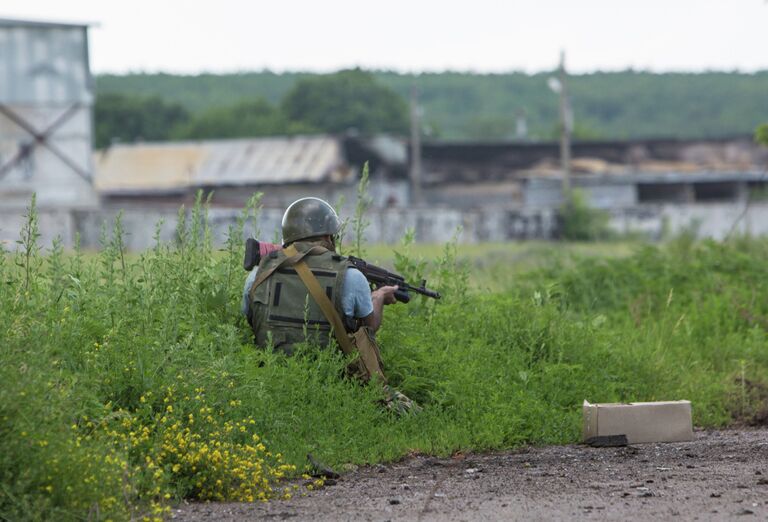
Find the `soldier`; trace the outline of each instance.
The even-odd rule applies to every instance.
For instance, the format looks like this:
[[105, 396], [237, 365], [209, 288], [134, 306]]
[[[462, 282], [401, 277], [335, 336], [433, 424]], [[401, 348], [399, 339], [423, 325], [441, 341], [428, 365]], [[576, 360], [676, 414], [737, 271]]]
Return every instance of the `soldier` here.
[[[384, 306], [395, 303], [396, 286], [384, 286], [372, 291], [365, 276], [335, 251], [335, 237], [340, 229], [341, 223], [334, 209], [325, 201], [312, 197], [298, 199], [286, 209], [282, 221], [283, 249], [262, 257], [258, 267], [253, 269], [246, 280], [243, 299], [243, 311], [252, 327], [257, 345], [270, 346], [291, 356], [296, 343], [307, 341], [319, 346], [329, 345], [331, 328], [343, 353], [359, 355], [351, 371], [365, 381], [375, 374], [385, 383], [378, 347], [373, 336], [381, 325]], [[413, 404], [403, 395], [386, 385], [389, 406], [406, 412]]]

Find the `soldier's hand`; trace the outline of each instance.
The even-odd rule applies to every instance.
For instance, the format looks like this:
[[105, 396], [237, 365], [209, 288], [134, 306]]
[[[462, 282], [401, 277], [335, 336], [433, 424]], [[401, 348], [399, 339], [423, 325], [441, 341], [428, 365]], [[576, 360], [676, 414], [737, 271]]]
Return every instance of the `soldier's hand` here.
[[381, 299], [384, 305], [392, 304], [396, 303], [395, 293], [399, 287], [396, 284], [391, 286], [383, 286], [377, 289], [372, 292], [372, 299]]

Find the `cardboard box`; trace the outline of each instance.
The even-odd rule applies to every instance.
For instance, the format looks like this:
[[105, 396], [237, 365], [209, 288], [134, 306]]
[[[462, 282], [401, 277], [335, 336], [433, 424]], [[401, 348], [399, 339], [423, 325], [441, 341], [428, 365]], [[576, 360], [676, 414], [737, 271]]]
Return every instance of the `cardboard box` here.
[[626, 435], [628, 443], [667, 442], [689, 441], [693, 439], [691, 408], [691, 401], [679, 401], [591, 404], [585, 400], [583, 404], [583, 436], [584, 442], [593, 437], [616, 435]]

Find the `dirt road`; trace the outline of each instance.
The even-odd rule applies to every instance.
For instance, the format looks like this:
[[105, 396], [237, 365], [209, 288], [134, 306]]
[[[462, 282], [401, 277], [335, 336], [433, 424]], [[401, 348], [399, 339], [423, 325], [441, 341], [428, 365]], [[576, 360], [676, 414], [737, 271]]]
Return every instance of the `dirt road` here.
[[698, 431], [694, 442], [669, 444], [647, 444], [618, 448], [591, 448], [577, 445], [528, 448], [512, 453], [458, 456], [450, 459], [415, 457], [396, 464], [361, 468], [346, 474], [333, 485], [289, 501], [264, 504], [187, 504], [173, 510], [173, 519], [188, 522], [258, 520], [392, 520], [435, 521], [592, 519], [597, 520], [733, 520], [768, 520], [768, 428], [743, 430]]

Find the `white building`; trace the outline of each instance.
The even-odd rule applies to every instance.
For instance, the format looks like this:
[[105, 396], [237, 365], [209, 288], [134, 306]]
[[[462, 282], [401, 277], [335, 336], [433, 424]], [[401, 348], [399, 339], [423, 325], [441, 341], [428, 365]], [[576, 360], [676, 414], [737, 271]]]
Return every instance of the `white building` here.
[[94, 85], [89, 66], [88, 25], [0, 19], [0, 211], [8, 217], [27, 206], [33, 193], [37, 194], [38, 208], [50, 211], [93, 208], [98, 206], [98, 198], [93, 188], [91, 155], [92, 143]]

